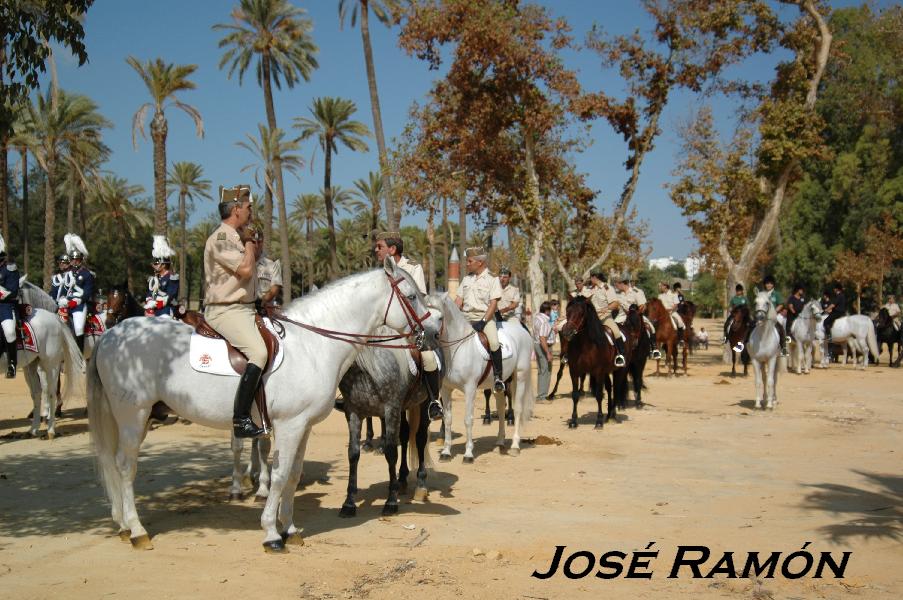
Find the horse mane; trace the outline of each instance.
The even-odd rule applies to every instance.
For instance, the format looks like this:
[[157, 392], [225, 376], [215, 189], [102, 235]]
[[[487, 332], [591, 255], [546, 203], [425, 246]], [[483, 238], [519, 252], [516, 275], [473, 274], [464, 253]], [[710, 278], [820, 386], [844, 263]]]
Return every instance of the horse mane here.
[[735, 307], [732, 309], [732, 313], [740, 313], [740, 316], [744, 323], [750, 321], [750, 313], [748, 305], [744, 304]]
[[638, 310], [632, 305], [626, 313], [626, 319], [625, 323], [628, 324], [629, 328], [635, 331], [642, 331], [642, 318]]
[[602, 347], [609, 345], [603, 330], [603, 325], [591, 303], [585, 298], [581, 296], [569, 302], [568, 308], [572, 305], [582, 306], [584, 311], [584, 330], [589, 340], [596, 345]]
[[50, 295], [45, 292], [44, 290], [28, 281], [23, 279], [20, 288], [23, 302], [55, 314], [58, 308], [57, 304]]

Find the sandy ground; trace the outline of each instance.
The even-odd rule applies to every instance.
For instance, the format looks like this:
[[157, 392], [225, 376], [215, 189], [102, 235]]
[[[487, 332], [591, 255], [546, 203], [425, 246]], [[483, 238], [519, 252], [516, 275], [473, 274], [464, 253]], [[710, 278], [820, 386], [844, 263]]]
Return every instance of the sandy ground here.
[[[728, 378], [716, 347], [691, 357], [690, 377], [649, 378], [646, 410], [627, 409], [620, 423], [593, 430], [594, 402], [582, 400], [580, 428], [568, 431], [569, 398], [539, 405], [527, 435], [556, 437], [562, 444], [529, 446], [518, 458], [491, 451], [496, 428], [475, 424], [478, 457], [474, 465], [461, 464], [463, 402], [455, 402], [456, 458], [429, 475], [429, 503], [404, 504], [398, 517], [379, 518], [386, 491], [385, 463], [381, 456], [365, 455], [361, 462], [359, 516], [348, 520], [337, 517], [347, 483], [345, 422], [337, 412], [313, 431], [302, 484], [296, 495], [296, 522], [304, 531], [306, 544], [282, 556], [265, 555], [261, 549], [260, 504], [227, 502], [231, 459], [227, 433], [179, 423], [154, 429], [144, 444], [136, 485], [139, 512], [156, 545], [154, 551], [135, 551], [117, 537], [94, 472], [84, 411], [70, 408], [53, 441], [26, 438], [29, 406], [22, 377], [0, 384], [0, 591], [8, 598], [90, 597], [169, 598], [197, 597], [370, 598], [742, 598], [900, 598], [903, 594], [903, 474], [901, 424], [903, 417], [903, 372], [882, 366], [863, 373], [849, 366], [780, 378], [778, 409], [772, 413], [752, 411], [753, 378]], [[705, 545], [713, 550], [708, 569], [724, 551], [734, 551], [739, 572], [749, 551], [792, 553], [808, 542], [812, 551], [852, 551], [844, 579], [755, 580], [735, 578], [692, 579], [686, 569], [677, 580], [667, 578], [678, 545]], [[543, 582], [530, 576], [534, 569], [546, 570], [557, 545], [595, 553], [642, 550], [650, 541], [661, 554], [651, 563], [652, 579], [552, 578]], [[429, 535], [417, 548], [409, 545], [424, 531]]]

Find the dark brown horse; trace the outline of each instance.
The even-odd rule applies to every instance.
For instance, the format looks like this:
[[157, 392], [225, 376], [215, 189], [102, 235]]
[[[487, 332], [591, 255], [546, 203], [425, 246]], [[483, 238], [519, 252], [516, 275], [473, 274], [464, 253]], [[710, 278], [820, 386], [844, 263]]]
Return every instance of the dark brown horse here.
[[731, 376], [736, 377], [736, 362], [739, 353], [743, 366], [743, 377], [747, 376], [750, 359], [747, 349], [744, 347], [742, 352], [738, 353], [733, 349], [741, 342], [745, 345], [752, 326], [749, 309], [747, 305], [734, 306], [731, 312], [731, 322], [727, 334], [729, 349], [731, 356], [732, 367]]
[[679, 303], [676, 310], [683, 320], [685, 327], [682, 340], [686, 349], [692, 354], [692, 345], [691, 343], [695, 336], [693, 332], [693, 322], [696, 312], [696, 306], [692, 301], [686, 300]]
[[107, 315], [105, 320], [105, 324], [108, 329], [118, 324], [124, 319], [143, 315], [144, 311], [132, 294], [128, 289], [127, 284], [123, 284], [114, 286], [109, 290], [107, 298]]
[[[627, 346], [629, 356], [625, 357], [627, 361], [626, 372], [630, 377], [633, 383], [635, 405], [637, 409], [642, 409], [644, 405], [642, 400], [643, 374], [650, 351], [650, 342], [645, 330], [645, 322], [634, 304], [628, 311], [625, 322], [620, 326], [622, 331], [627, 339]], [[622, 411], [626, 406], [627, 387], [626, 382], [623, 388], [623, 396], [616, 398]]]
[[[554, 386], [548, 396], [551, 401], [557, 394], [558, 387], [562, 378], [565, 368], [568, 365], [567, 354], [568, 343], [562, 334], [560, 338], [560, 363]], [[585, 376], [581, 376], [578, 381], [578, 389], [582, 395], [585, 382]]]
[[[589, 374], [591, 389], [596, 400], [598, 409], [595, 428], [601, 430], [608, 419], [614, 419], [617, 423], [615, 398], [619, 391], [619, 381], [622, 386], [626, 375], [625, 369], [618, 369], [619, 373], [615, 373], [614, 360], [617, 353], [614, 344], [609, 341], [593, 306], [585, 298], [577, 298], [568, 303], [566, 311], [567, 322], [561, 332], [563, 338], [567, 340], [567, 355], [569, 372], [571, 377], [573, 408], [572, 415], [568, 423], [568, 428], [576, 428], [578, 419], [577, 406], [581, 395], [578, 382], [581, 377]], [[615, 396], [609, 394], [607, 415], [603, 417], [602, 406], [603, 387], [609, 375], [614, 373]]]
[[[666, 365], [669, 374], [677, 374], [678, 368], [677, 358], [678, 350], [678, 334], [669, 313], [658, 298], [647, 301], [647, 316], [656, 329], [655, 337], [657, 348], [664, 349]], [[684, 373], [687, 374], [687, 344], [683, 344], [683, 365]], [[660, 361], [656, 361], [656, 375], [660, 375]]]

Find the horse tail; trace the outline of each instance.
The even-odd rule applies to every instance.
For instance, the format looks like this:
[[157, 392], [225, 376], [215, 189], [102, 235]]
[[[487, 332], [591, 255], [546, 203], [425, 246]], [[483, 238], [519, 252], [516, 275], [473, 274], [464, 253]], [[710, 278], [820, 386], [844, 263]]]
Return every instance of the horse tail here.
[[68, 401], [75, 396], [77, 392], [84, 389], [84, 385], [86, 364], [82, 353], [79, 349], [75, 340], [74, 336], [67, 326], [58, 321], [65, 356], [63, 362], [63, 374], [65, 377], [65, 386], [63, 390], [61, 401]]
[[[879, 348], [878, 348], [876, 332], [874, 324], [869, 320], [868, 326], [867, 337], [866, 335], [868, 347], [870, 352], [874, 357], [877, 362], [879, 359]], [[866, 361], [868, 360], [866, 357]]]
[[109, 399], [98, 372], [97, 363], [98, 353], [95, 349], [87, 365], [87, 404], [90, 434], [94, 446], [97, 463], [97, 472], [106, 492], [107, 496], [115, 510], [121, 506], [122, 500], [121, 478], [115, 463], [115, 455], [118, 449], [119, 437], [118, 425], [112, 412]]
[[[409, 433], [407, 447], [407, 460], [410, 472], [415, 473], [418, 471], [420, 463], [417, 449], [416, 436], [416, 432], [418, 431], [421, 417], [421, 406], [416, 406], [407, 410], [407, 418], [409, 426]], [[424, 449], [424, 468], [432, 470], [436, 468], [430, 454], [430, 444], [428, 440], [429, 436], [427, 434], [427, 443]]]

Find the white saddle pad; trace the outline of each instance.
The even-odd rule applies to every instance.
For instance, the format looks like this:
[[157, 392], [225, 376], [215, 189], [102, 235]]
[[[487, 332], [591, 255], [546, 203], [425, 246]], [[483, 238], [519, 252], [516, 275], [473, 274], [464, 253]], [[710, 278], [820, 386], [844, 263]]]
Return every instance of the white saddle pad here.
[[[237, 377], [241, 375], [232, 368], [225, 340], [208, 338], [193, 332], [190, 339], [189, 362], [192, 368], [199, 372], [217, 375]], [[282, 365], [284, 354], [284, 343], [280, 343], [278, 351], [268, 372], [274, 372]], [[278, 335], [269, 318], [264, 317], [265, 325], [274, 335]]]
[[[498, 337], [503, 360], [513, 357], [514, 352], [514, 343], [510, 337], [503, 328], [498, 328]], [[472, 339], [481, 355], [485, 360], [489, 360], [490, 358], [489, 354], [480, 341], [479, 336], [475, 335]]]

